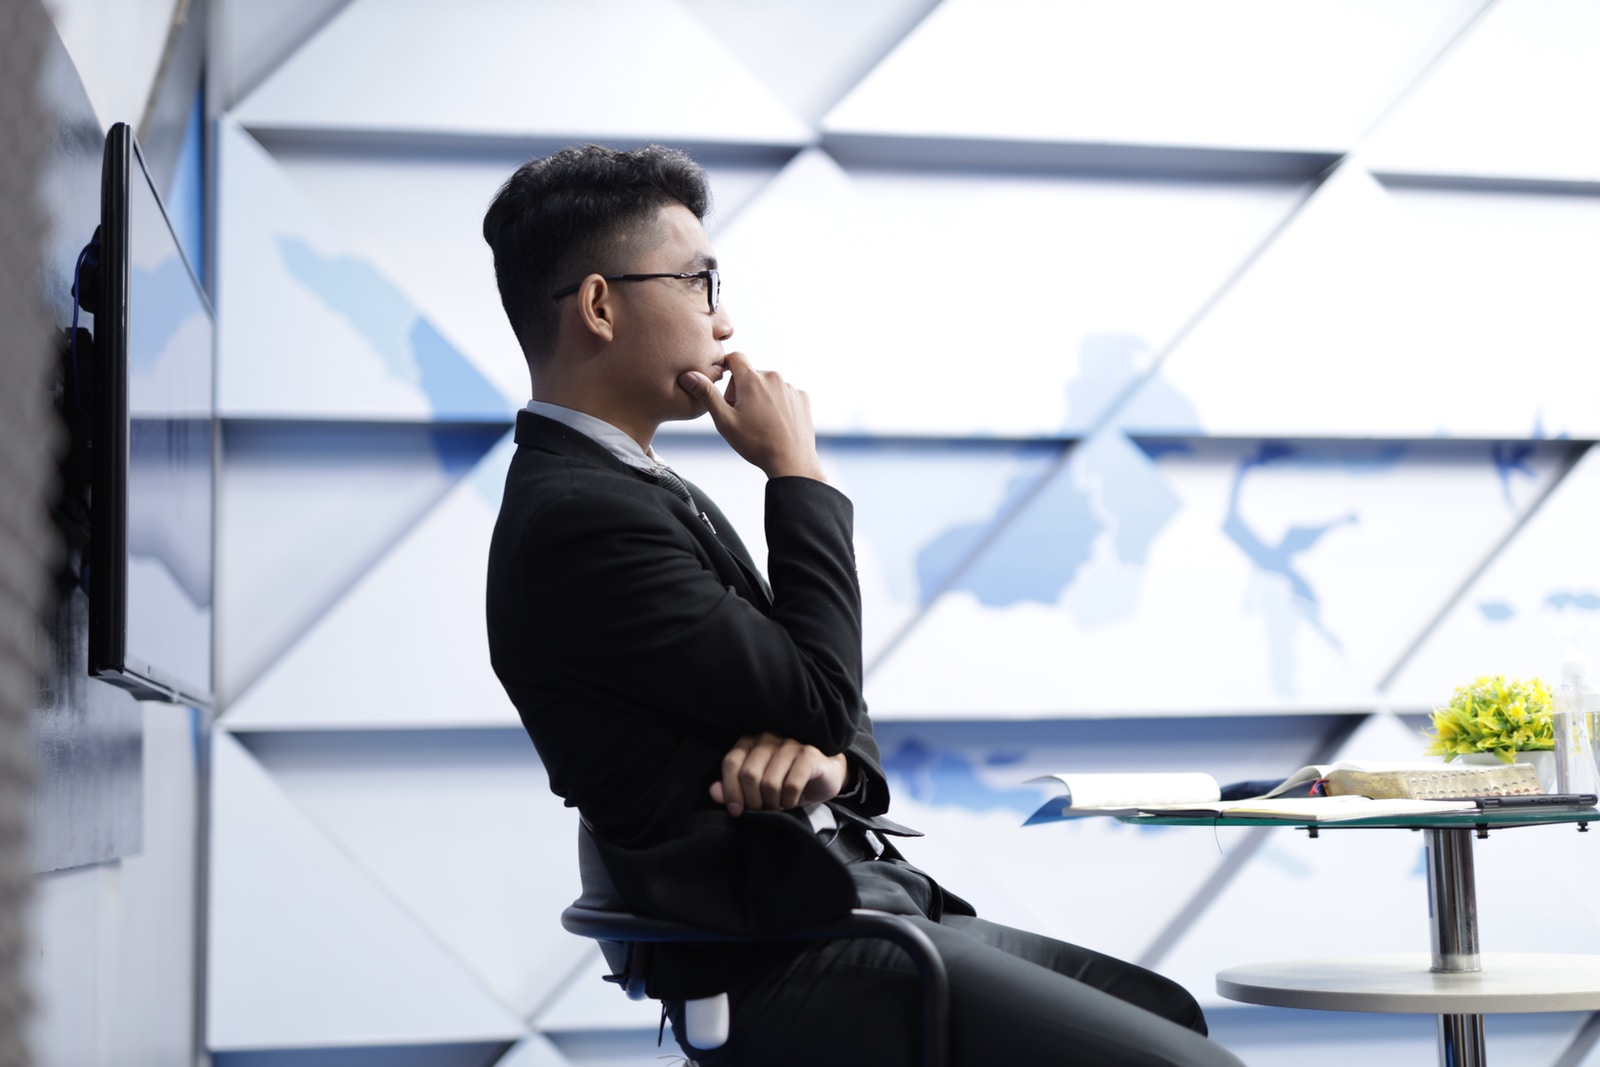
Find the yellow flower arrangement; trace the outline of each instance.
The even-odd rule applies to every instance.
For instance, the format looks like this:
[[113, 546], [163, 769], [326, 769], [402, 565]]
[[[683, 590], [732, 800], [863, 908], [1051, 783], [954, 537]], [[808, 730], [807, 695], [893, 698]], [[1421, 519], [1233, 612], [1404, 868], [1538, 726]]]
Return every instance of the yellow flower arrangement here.
[[1458, 687], [1448, 705], [1432, 713], [1433, 738], [1426, 752], [1431, 755], [1444, 755], [1448, 760], [1460, 755], [1485, 752], [1492, 753], [1503, 763], [1514, 763], [1518, 751], [1549, 750], [1554, 747], [1550, 692], [1545, 683], [1536, 678], [1524, 682], [1497, 676], [1482, 676], [1467, 686]]

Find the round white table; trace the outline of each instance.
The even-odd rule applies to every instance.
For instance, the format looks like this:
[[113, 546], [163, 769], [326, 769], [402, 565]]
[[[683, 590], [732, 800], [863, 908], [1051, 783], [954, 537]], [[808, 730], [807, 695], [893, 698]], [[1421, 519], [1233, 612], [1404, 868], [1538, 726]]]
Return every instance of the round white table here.
[[1278, 1007], [1367, 1012], [1475, 1015], [1501, 1013], [1580, 1011], [1600, 1008], [1600, 956], [1520, 953], [1488, 953], [1480, 955], [1480, 971], [1442, 972], [1432, 970], [1430, 957], [1422, 954], [1380, 955], [1277, 961], [1230, 968], [1219, 972], [1216, 981], [1218, 994], [1233, 1000]]
[[1286, 819], [1155, 814], [1124, 817], [1126, 822], [1165, 825], [1299, 826], [1316, 838], [1321, 831], [1368, 828], [1420, 830], [1426, 839], [1432, 957], [1389, 955], [1286, 961], [1231, 968], [1218, 973], [1217, 992], [1228, 999], [1275, 1006], [1332, 1010], [1437, 1014], [1441, 1067], [1487, 1067], [1483, 1014], [1600, 1009], [1600, 957], [1552, 954], [1479, 954], [1472, 840], [1494, 830], [1530, 825], [1574, 823], [1581, 832], [1600, 817], [1596, 809], [1514, 808], [1442, 815], [1364, 819], [1307, 824]]

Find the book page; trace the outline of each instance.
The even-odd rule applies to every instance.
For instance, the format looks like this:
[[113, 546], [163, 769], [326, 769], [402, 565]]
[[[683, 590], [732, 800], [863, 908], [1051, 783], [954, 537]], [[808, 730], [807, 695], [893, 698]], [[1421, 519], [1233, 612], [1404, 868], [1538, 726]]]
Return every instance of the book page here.
[[1031, 781], [1054, 781], [1065, 787], [1065, 806], [1075, 812], [1086, 810], [1129, 810], [1152, 804], [1198, 803], [1218, 800], [1221, 788], [1211, 775], [1200, 772], [1158, 772], [1154, 773], [1082, 773], [1048, 775]]

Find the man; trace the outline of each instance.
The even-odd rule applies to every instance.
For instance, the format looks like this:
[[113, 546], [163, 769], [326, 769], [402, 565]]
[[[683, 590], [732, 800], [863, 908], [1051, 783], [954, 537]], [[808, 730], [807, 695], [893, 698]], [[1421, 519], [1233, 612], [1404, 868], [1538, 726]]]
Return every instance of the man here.
[[[1171, 982], [1119, 960], [977, 919], [970, 907], [899, 857], [887, 836], [911, 832], [884, 818], [890, 798], [862, 696], [861, 631], [849, 501], [825, 482], [804, 393], [725, 347], [733, 331], [703, 220], [710, 202], [703, 172], [683, 154], [657, 147], [623, 153], [588, 145], [523, 165], [499, 191], [484, 220], [503, 303], [530, 366], [533, 399], [518, 417], [515, 452], [490, 553], [487, 612], [492, 662], [548, 769], [552, 788], [593, 828], [607, 870], [628, 907], [700, 925], [755, 934], [806, 925], [861, 905], [912, 916], [939, 948], [951, 976], [952, 1063], [961, 1064], [1237, 1064], [1209, 1040], [1195, 1001]], [[649, 981], [681, 1032], [681, 999], [729, 992], [732, 1036], [720, 1050], [684, 1050], [700, 1064], [896, 1064], [910, 1062], [916, 1043], [916, 976], [897, 949], [875, 941], [690, 948], [661, 953]], [[765, 472], [769, 586], [717, 506], [658, 462], [650, 444], [662, 423], [707, 415], [735, 452]]]

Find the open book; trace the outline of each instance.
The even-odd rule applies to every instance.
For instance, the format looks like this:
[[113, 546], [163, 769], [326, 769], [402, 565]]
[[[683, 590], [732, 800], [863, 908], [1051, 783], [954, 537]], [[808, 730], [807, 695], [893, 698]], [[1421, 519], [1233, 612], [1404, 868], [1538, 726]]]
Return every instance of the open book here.
[[1353, 795], [1379, 799], [1430, 799], [1539, 794], [1543, 792], [1536, 769], [1530, 764], [1520, 763], [1485, 766], [1436, 762], [1426, 763], [1341, 761], [1332, 764], [1303, 767], [1267, 796], [1301, 791], [1315, 781], [1325, 782], [1324, 794], [1331, 796]]
[[[1222, 801], [1220, 786], [1211, 775], [1197, 772], [1056, 774], [1032, 780], [1058, 783], [1062, 791], [1032, 814], [1025, 825], [1088, 815], [1193, 812], [1319, 822], [1413, 814], [1437, 814], [1476, 809], [1472, 800], [1439, 799], [1541, 792], [1532, 766], [1521, 764], [1490, 767], [1453, 767], [1440, 763], [1343, 762], [1303, 767], [1267, 793], [1252, 798]], [[1324, 781], [1331, 796], [1304, 796], [1311, 783]]]

